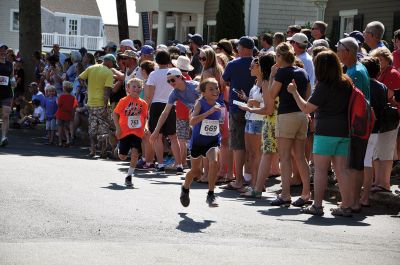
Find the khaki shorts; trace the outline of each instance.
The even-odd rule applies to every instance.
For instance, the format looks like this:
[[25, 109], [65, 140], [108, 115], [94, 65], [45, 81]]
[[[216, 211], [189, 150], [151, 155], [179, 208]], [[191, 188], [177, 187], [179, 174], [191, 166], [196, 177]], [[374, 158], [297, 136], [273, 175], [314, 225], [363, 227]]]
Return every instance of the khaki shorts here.
[[308, 124], [308, 120], [307, 115], [301, 112], [293, 112], [295, 113], [279, 114], [277, 117], [277, 123], [275, 129], [275, 134], [276, 138], [284, 138], [301, 140], [305, 140], [307, 137]]
[[373, 155], [373, 160], [380, 160], [384, 161], [393, 160], [394, 154], [395, 148], [396, 150], [396, 145], [397, 135], [398, 129], [397, 128], [394, 130], [382, 133], [378, 133], [377, 139]]

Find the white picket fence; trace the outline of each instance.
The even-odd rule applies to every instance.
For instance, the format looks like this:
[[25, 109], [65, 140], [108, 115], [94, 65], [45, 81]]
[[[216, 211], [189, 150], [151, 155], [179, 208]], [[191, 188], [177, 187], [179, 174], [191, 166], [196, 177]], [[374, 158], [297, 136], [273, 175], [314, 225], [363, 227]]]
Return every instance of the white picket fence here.
[[79, 49], [84, 47], [88, 50], [94, 51], [102, 48], [103, 44], [103, 37], [99, 37], [84, 35], [85, 36], [73, 35], [69, 35], [54, 33], [42, 33], [42, 47], [51, 47], [55, 44], [59, 44], [60, 48], [69, 49]]

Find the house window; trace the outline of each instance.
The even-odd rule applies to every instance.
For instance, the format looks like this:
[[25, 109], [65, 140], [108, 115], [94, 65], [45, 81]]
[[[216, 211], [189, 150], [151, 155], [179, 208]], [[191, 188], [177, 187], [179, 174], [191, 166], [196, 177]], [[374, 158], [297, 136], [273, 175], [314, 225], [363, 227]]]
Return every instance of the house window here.
[[17, 10], [11, 10], [10, 13], [10, 31], [19, 31], [19, 11]]
[[357, 14], [358, 14], [358, 10], [356, 9], [352, 10], [343, 10], [339, 12], [340, 20], [340, 38], [342, 37], [344, 33], [349, 33], [353, 31], [354, 29], [354, 19]]
[[207, 42], [209, 43], [215, 41], [216, 41], [216, 21], [214, 20], [211, 20], [207, 21]]
[[78, 35], [78, 20], [74, 19], [70, 19], [68, 22], [68, 35]]

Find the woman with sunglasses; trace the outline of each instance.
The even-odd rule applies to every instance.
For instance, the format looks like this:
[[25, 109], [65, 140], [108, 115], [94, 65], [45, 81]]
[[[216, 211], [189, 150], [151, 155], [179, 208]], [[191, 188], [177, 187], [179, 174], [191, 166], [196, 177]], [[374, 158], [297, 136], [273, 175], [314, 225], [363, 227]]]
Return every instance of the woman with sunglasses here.
[[[221, 83], [222, 77], [223, 69], [217, 60], [216, 54], [212, 48], [207, 48], [203, 49], [200, 49], [199, 59], [203, 67], [200, 81], [204, 80], [208, 78], [212, 78], [216, 79], [219, 85], [220, 89], [220, 94], [217, 102], [221, 105], [221, 117], [220, 121], [221, 135], [221, 151], [220, 160], [219, 171], [217, 175], [220, 181], [227, 181], [233, 179], [233, 159], [232, 154], [229, 154], [229, 149], [228, 142], [229, 138], [228, 121], [226, 118], [228, 115], [224, 100], [227, 100], [225, 91], [226, 87]], [[208, 163], [206, 157], [203, 161], [205, 171], [203, 175], [200, 180], [200, 182], [207, 182], [207, 173]]]

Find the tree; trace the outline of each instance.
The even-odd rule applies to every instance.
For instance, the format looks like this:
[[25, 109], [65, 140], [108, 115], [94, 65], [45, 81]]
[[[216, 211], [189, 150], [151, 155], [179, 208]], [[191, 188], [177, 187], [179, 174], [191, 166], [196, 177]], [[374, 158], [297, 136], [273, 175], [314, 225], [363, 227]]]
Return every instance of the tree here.
[[118, 25], [119, 37], [120, 41], [124, 40], [125, 39], [129, 39], [129, 31], [127, 13], [126, 0], [116, 0], [117, 15], [118, 21]]
[[32, 55], [34, 51], [41, 51], [42, 44], [41, 35], [41, 0], [36, 0], [24, 1], [20, 0], [19, 3], [19, 50], [21, 58], [24, 60], [24, 66], [25, 82], [24, 87], [28, 87], [26, 85], [35, 80], [34, 74], [34, 70], [35, 66], [32, 59]]
[[219, 9], [216, 16], [216, 22], [217, 20], [216, 29], [216, 34], [217, 40], [224, 38], [239, 38], [245, 34], [244, 11], [243, 12], [244, 4], [244, 0], [219, 0]]

